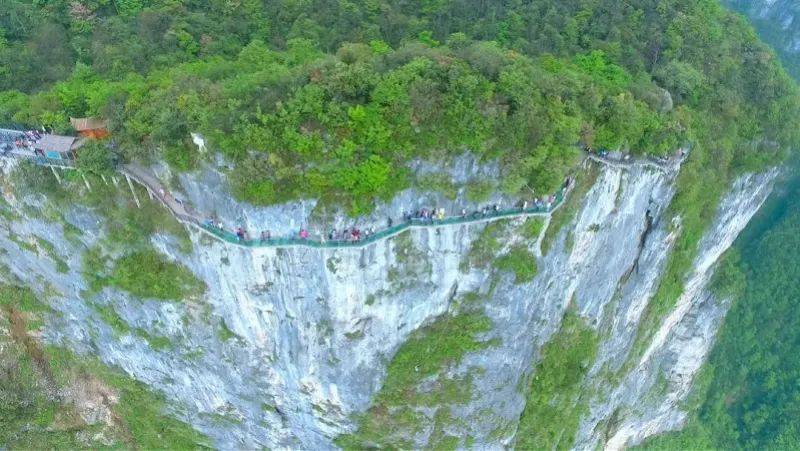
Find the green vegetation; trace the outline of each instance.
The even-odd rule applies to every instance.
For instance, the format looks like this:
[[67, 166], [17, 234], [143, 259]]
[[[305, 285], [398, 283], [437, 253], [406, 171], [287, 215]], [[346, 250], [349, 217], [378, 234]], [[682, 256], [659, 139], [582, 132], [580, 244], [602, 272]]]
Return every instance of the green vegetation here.
[[[422, 431], [431, 419], [422, 408], [434, 409], [435, 429], [441, 430], [442, 424], [450, 415], [450, 406], [468, 402], [471, 396], [471, 376], [447, 376], [447, 370], [456, 368], [465, 354], [485, 348], [491, 344], [480, 340], [479, 335], [490, 330], [492, 324], [485, 315], [477, 313], [460, 313], [453, 316], [443, 315], [431, 324], [415, 331], [399, 349], [389, 364], [383, 386], [375, 397], [369, 410], [358, 418], [358, 429], [355, 433], [341, 436], [336, 439], [336, 444], [345, 449], [361, 449], [374, 446], [394, 448], [413, 448], [410, 439], [414, 433]], [[431, 441], [439, 444], [452, 443], [452, 438], [443, 437], [433, 431]]]
[[34, 361], [27, 353], [23, 345], [5, 341], [5, 336], [0, 342], [4, 347], [4, 352], [0, 354], [0, 430], [0, 442], [9, 449], [76, 449], [81, 447], [75, 429], [92, 429], [82, 423], [73, 407], [51, 399], [47, 394], [46, 385]]
[[84, 278], [87, 282], [89, 286], [89, 293], [98, 293], [106, 284], [106, 275], [109, 271], [108, 264], [108, 258], [103, 256], [102, 250], [98, 245], [87, 249], [83, 254], [82, 259], [82, 266], [81, 271]]
[[81, 148], [77, 161], [77, 165], [79, 169], [85, 172], [103, 176], [112, 175], [114, 171], [114, 164], [112, 154], [105, 144], [97, 141], [90, 141]]
[[160, 336], [152, 335], [145, 330], [138, 327], [135, 331], [136, 335], [146, 340], [150, 346], [152, 348], [156, 350], [162, 350], [170, 348], [172, 346], [172, 342], [169, 337]]
[[[21, 192], [28, 190], [41, 190], [48, 194], [47, 199], [54, 208], [75, 203], [85, 205], [104, 217], [103, 225], [107, 235], [99, 245], [85, 251], [83, 256], [82, 271], [90, 286], [90, 292], [95, 292], [108, 285], [113, 285], [139, 295], [147, 295], [159, 299], [180, 299], [200, 293], [204, 290], [199, 281], [183, 267], [166, 260], [152, 249], [151, 236], [157, 233], [172, 237], [179, 251], [187, 253], [192, 251], [192, 243], [185, 227], [178, 222], [160, 204], [150, 200], [144, 191], [137, 188], [142, 207], [137, 207], [126, 185], [115, 186], [89, 174], [91, 190], [86, 189], [81, 178], [73, 172], [64, 174], [64, 184], [58, 184], [50, 172], [43, 168], [22, 164], [14, 174], [15, 186]], [[65, 272], [70, 268], [58, 255], [53, 245], [46, 240], [36, 237], [36, 245], [16, 237], [20, 245], [33, 252], [41, 251], [55, 261], [57, 270]], [[65, 235], [78, 236], [80, 231], [65, 223]], [[111, 257], [124, 254], [116, 261]], [[54, 213], [59, 219], [61, 213]]]
[[65, 194], [61, 185], [59, 185], [56, 178], [48, 171], [30, 161], [25, 160], [20, 162], [12, 173], [10, 178], [15, 188], [20, 195], [39, 194], [46, 194], [56, 200], [60, 200], [64, 198]]
[[797, 56], [794, 44], [798, 31], [797, 22], [793, 20], [790, 25], [785, 22], [784, 8], [776, 5], [794, 6], [786, 3], [770, 3], [769, 14], [764, 14], [765, 4], [748, 0], [725, 0], [723, 4], [746, 15], [748, 19], [756, 29], [760, 38], [776, 50], [788, 72], [792, 74], [796, 79], [800, 79], [800, 60]]
[[528, 217], [519, 230], [522, 237], [528, 240], [532, 241], [536, 241], [541, 234], [545, 224], [545, 220], [539, 217]]
[[535, 257], [528, 249], [526, 245], [515, 245], [508, 252], [494, 261], [494, 266], [500, 270], [513, 272], [515, 276], [515, 283], [518, 284], [529, 282], [535, 277], [538, 271]]
[[[720, 197], [734, 176], [778, 162], [800, 142], [798, 89], [742, 19], [725, 11], [713, 0], [533, 0], [524, 2], [323, 0], [211, 1], [6, 0], [0, 13], [0, 124], [20, 123], [70, 132], [68, 118], [91, 115], [107, 118], [123, 159], [146, 162], [161, 157], [177, 171], [191, 170], [210, 155], [200, 155], [188, 140], [189, 132], [202, 132], [212, 150], [221, 152], [234, 166], [228, 177], [236, 197], [260, 205], [310, 197], [347, 207], [353, 215], [370, 211], [376, 198], [386, 198], [410, 184], [406, 163], [416, 158], [447, 159], [468, 150], [483, 160], [498, 160], [502, 190], [510, 194], [553, 192], [580, 157], [577, 142], [593, 148], [627, 149], [636, 154], [664, 155], [687, 143], [693, 149], [680, 175], [671, 213], [680, 217], [680, 232], [655, 297], [645, 311], [632, 356], [644, 348], [656, 326], [678, 298], [697, 251], [697, 243], [713, 217]], [[185, 268], [170, 264], [150, 248], [149, 237], [156, 232], [173, 233], [163, 210], [136, 209], [124, 195], [90, 176], [94, 189], [86, 193], [73, 172], [59, 185], [48, 172], [23, 163], [14, 180], [21, 193], [46, 193], [51, 201], [66, 203], [77, 197], [109, 217], [109, 241], [87, 252], [82, 265], [93, 291], [110, 282], [137, 295], [178, 299], [203, 289]], [[778, 448], [792, 442], [795, 431], [766, 412], [777, 404], [771, 388], [788, 382], [795, 371], [787, 350], [793, 342], [785, 327], [777, 327], [779, 356], [745, 333], [734, 349], [753, 352], [753, 377], [728, 382], [738, 390], [721, 389], [708, 419], [724, 413], [732, 418], [710, 428], [716, 444], [730, 445], [734, 430], [745, 447], [769, 445], [764, 437], [779, 437]], [[747, 331], [782, 322], [761, 320], [779, 312], [791, 319], [788, 296], [794, 286], [779, 275], [762, 287], [757, 269], [750, 269], [743, 297], [755, 311], [738, 325]], [[359, 433], [368, 440], [395, 444], [394, 425], [416, 427], [419, 412], [409, 407], [382, 406], [379, 402]], [[573, 217], [592, 179], [580, 176], [574, 195], [554, 215], [541, 243], [544, 254], [550, 250], [557, 234]], [[502, 247], [499, 228], [490, 225], [470, 252], [464, 266], [488, 266]], [[106, 173], [109, 156], [101, 145], [87, 148], [78, 163], [91, 175]], [[469, 199], [486, 199], [498, 185], [490, 180], [473, 180], [466, 188]], [[388, 377], [384, 402], [397, 400], [396, 384], [419, 382]], [[441, 178], [419, 181], [451, 195], [454, 187]], [[520, 254], [497, 262], [512, 270], [529, 256]], [[728, 271], [719, 276], [726, 287], [743, 278]], [[444, 380], [440, 394], [464, 387]], [[72, 443], [39, 443], [42, 447], [70, 448]], [[793, 418], [792, 403], [780, 417]], [[436, 442], [453, 445], [443, 432]], [[351, 445], [366, 443], [359, 437], [349, 437]], [[764, 297], [777, 305], [764, 308]], [[425, 398], [412, 388], [412, 399]], [[726, 377], [740, 377], [735, 367]], [[442, 411], [436, 424], [449, 417]]]
[[[7, 62], [0, 74], [0, 123], [27, 123], [69, 132], [68, 117], [95, 115], [107, 118], [123, 159], [136, 160], [164, 157], [176, 170], [190, 170], [203, 158], [189, 143], [189, 131], [202, 132], [212, 149], [222, 151], [235, 165], [230, 177], [235, 196], [261, 205], [305, 197], [346, 205], [353, 215], [371, 210], [374, 198], [385, 198], [409, 184], [406, 165], [411, 158], [447, 159], [468, 149], [481, 158], [500, 160], [504, 192], [552, 192], [579, 158], [578, 141], [595, 148], [629, 148], [633, 153], [666, 154], [689, 140], [698, 159], [713, 161], [719, 176], [708, 180], [724, 186], [730, 172], [775, 162], [797, 142], [797, 91], [773, 56], [741, 19], [725, 11], [714, 0], [630, 0], [621, 9], [615, 0], [504, 2], [430, 2], [424, 6], [391, 0], [377, 6], [370, 0], [244, 2], [238, 9], [222, 2], [110, 2], [55, 0], [39, 6], [23, 0], [9, 0], [0, 16], [0, 58]], [[103, 167], [92, 151], [86, 167]], [[687, 187], [687, 208], [698, 201]]]
[[36, 295], [29, 288], [16, 285], [12, 285], [4, 283], [0, 283], [0, 309], [13, 307], [15, 309], [27, 313], [38, 314], [51, 311], [50, 307], [40, 301]]
[[444, 173], [431, 173], [418, 178], [416, 185], [419, 190], [426, 191], [430, 191], [442, 193], [447, 199], [455, 200], [458, 192], [458, 188], [453, 181], [450, 176]]
[[163, 300], [179, 300], [202, 294], [205, 290], [205, 284], [200, 280], [187, 268], [177, 263], [169, 261], [161, 254], [154, 250], [142, 250], [124, 256], [116, 261], [107, 279], [109, 285], [125, 290], [138, 297], [151, 298]]
[[127, 322], [118, 314], [112, 305], [101, 305], [93, 304], [92, 306], [106, 324], [108, 324], [116, 335], [123, 335], [129, 333], [131, 329]]
[[599, 339], [596, 333], [589, 327], [574, 313], [568, 312], [563, 319], [561, 328], [543, 348], [541, 360], [532, 374], [530, 385], [527, 389], [527, 402], [520, 419], [516, 437], [516, 448], [521, 449], [568, 449], [572, 446], [580, 419], [587, 409], [587, 400], [581, 398], [582, 381], [594, 361]]
[[218, 335], [221, 341], [227, 341], [239, 337], [232, 331], [231, 331], [224, 320], [221, 320], [218, 330]]
[[462, 261], [460, 265], [460, 269], [465, 272], [468, 268], [485, 268], [492, 262], [503, 247], [504, 241], [508, 239], [508, 220], [498, 220], [487, 224], [478, 236], [472, 243], [469, 252]]
[[800, 432], [797, 427], [795, 414], [800, 408], [800, 387], [797, 383], [800, 363], [796, 357], [800, 349], [796, 331], [800, 325], [800, 312], [797, 308], [797, 300], [800, 296], [800, 259], [796, 251], [800, 248], [800, 179], [796, 178], [768, 203], [740, 237], [716, 273], [712, 286], [719, 296], [732, 296], [734, 300], [701, 376], [695, 383], [694, 398], [688, 408], [692, 415], [683, 431], [663, 435], [648, 441], [643, 448], [656, 450], [687, 449], [797, 449], [800, 445]]
[[[192, 244], [186, 228], [172, 217], [168, 210], [156, 201], [150, 200], [145, 190], [137, 185], [135, 187], [141, 207], [137, 206], [124, 180], [116, 186], [111, 181], [111, 177], [106, 175], [105, 180], [92, 173], [85, 173], [91, 189], [86, 188], [82, 177], [75, 171], [63, 172], [62, 183], [58, 183], [49, 169], [33, 165], [23, 161], [11, 176], [16, 194], [47, 194], [46, 203], [39, 215], [45, 215], [48, 220], [63, 222], [66, 236], [78, 237], [83, 232], [63, 219], [63, 207], [75, 204], [86, 206], [104, 218], [103, 225], [106, 229], [107, 237], [104, 244], [110, 249], [120, 251], [149, 246], [152, 235], [157, 233], [170, 236], [174, 239], [180, 251], [188, 254], [192, 249]], [[55, 255], [53, 247], [39, 240], [40, 246], [50, 254]]]
[[[537, 264], [535, 256], [529, 251], [527, 246], [522, 244], [515, 245], [502, 255], [498, 255], [504, 247], [504, 243], [509, 239], [511, 230], [509, 220], [499, 220], [487, 224], [478, 236], [472, 243], [469, 251], [460, 264], [461, 271], [465, 272], [470, 268], [486, 268], [492, 265], [498, 270], [514, 272], [515, 278], [515, 283], [519, 284], [531, 281], [537, 273]], [[541, 229], [541, 222], [532, 221], [528, 220], [521, 227], [521, 233], [526, 237], [536, 229]]]
[[142, 208], [137, 207], [128, 191], [101, 183], [95, 183], [92, 190], [70, 195], [74, 201], [91, 207], [105, 217], [104, 225], [107, 236], [100, 244], [84, 251], [82, 262], [82, 272], [89, 284], [91, 292], [97, 292], [105, 286], [114, 286], [138, 296], [166, 300], [179, 300], [205, 292], [205, 286], [184, 266], [170, 261], [152, 248], [151, 235], [158, 233], [174, 237], [179, 251], [191, 252], [192, 244], [186, 229], [178, 222], [160, 205], [153, 201], [142, 191], [138, 193]]
[[100, 247], [94, 247], [84, 251], [82, 273], [90, 285], [90, 292], [96, 292], [107, 286], [112, 286], [129, 292], [135, 296], [163, 300], [180, 300], [203, 294], [206, 288], [204, 283], [195, 276], [189, 269], [182, 265], [168, 260], [161, 254], [150, 247], [134, 251], [124, 255], [115, 261], [104, 255]]
[[472, 181], [467, 184], [466, 189], [466, 199], [471, 202], [476, 202], [478, 203], [487, 201], [496, 189], [496, 185], [490, 180], [482, 180], [478, 181]]
[[165, 412], [166, 404], [163, 396], [151, 391], [143, 384], [127, 377], [95, 360], [76, 357], [60, 348], [46, 348], [46, 355], [55, 376], [63, 382], [76, 374], [88, 374], [99, 379], [118, 394], [119, 402], [112, 406], [114, 412], [119, 416], [128, 436], [125, 440], [133, 443], [137, 448], [148, 449], [161, 449], [168, 443], [170, 449], [186, 450], [209, 447], [209, 440], [188, 425], [169, 416]]
[[67, 263], [60, 257], [55, 249], [55, 246], [50, 242], [37, 236], [34, 236], [37, 242], [39, 248], [43, 250], [46, 255], [54, 261], [56, 266], [56, 270], [61, 273], [65, 273], [69, 271], [69, 267]]
[[[113, 248], [117, 247], [126, 250], [138, 247], [148, 247], [152, 235], [156, 233], [165, 234], [174, 237], [180, 250], [185, 253], [189, 253], [193, 247], [186, 229], [181, 223], [177, 222], [165, 208], [155, 201], [150, 201], [147, 195], [143, 190], [139, 191], [138, 196], [141, 202], [141, 208], [137, 207], [130, 196], [123, 188], [122, 192], [114, 190], [105, 194], [110, 197], [103, 200], [103, 204], [97, 205], [99, 211], [107, 217], [104, 222], [108, 235], [107, 244]], [[109, 198], [116, 205], [108, 205]]]

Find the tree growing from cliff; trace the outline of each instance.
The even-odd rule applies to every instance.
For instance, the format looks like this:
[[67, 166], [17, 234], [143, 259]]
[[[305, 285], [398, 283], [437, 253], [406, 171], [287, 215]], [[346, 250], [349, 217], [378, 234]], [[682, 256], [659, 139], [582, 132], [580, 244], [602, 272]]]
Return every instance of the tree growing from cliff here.
[[86, 145], [81, 147], [78, 151], [77, 165], [79, 169], [97, 175], [112, 175], [115, 169], [113, 155], [105, 143], [96, 141], [91, 141]]

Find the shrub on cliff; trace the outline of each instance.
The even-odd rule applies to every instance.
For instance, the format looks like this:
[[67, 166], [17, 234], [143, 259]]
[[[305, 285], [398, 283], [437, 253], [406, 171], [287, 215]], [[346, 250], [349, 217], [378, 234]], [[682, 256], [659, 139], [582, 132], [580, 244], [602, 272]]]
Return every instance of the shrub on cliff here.
[[125, 290], [138, 297], [165, 300], [180, 300], [204, 293], [206, 289], [205, 284], [194, 275], [189, 269], [182, 265], [168, 260], [161, 254], [153, 250], [149, 249], [132, 253], [124, 256], [115, 262], [107, 280], [109, 285]]

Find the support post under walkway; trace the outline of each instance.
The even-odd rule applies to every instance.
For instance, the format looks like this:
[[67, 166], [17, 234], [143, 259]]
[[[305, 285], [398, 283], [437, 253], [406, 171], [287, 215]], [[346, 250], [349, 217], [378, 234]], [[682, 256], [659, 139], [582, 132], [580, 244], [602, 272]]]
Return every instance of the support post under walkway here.
[[81, 172], [81, 176], [85, 184], [85, 185], [90, 192], [91, 190], [91, 186], [88, 181], [83, 172]]
[[61, 184], [61, 179], [58, 173], [53, 166], [50, 166], [50, 168], [58, 183]]
[[132, 194], [136, 204], [138, 208], [141, 208], [141, 206], [132, 183], [129, 176], [125, 173], [125, 177]]

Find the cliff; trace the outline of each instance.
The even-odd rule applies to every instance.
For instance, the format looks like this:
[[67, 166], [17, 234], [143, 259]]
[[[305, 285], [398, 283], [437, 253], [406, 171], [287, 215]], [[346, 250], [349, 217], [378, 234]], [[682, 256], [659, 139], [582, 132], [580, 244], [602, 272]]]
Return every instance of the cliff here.
[[[150, 240], [159, 253], [186, 267], [206, 285], [206, 292], [175, 303], [137, 297], [109, 285], [94, 291], [81, 271], [86, 249], [97, 245], [107, 234], [98, 212], [79, 206], [65, 207], [66, 225], [44, 219], [46, 200], [36, 196], [17, 196], [5, 190], [11, 212], [0, 232], [0, 246], [10, 273], [33, 289], [57, 312], [47, 318], [43, 341], [95, 356], [165, 394], [173, 414], [206, 433], [218, 447], [332, 449], [334, 438], [365, 429], [358, 415], [375, 404], [396, 354], [410, 338], [425, 343], [420, 331], [468, 308], [487, 318], [490, 326], [476, 333], [479, 345], [448, 361], [442, 372], [419, 382], [419, 393], [434, 393], [442, 380], [451, 380], [468, 387], [448, 399], [448, 420], [423, 422], [410, 429], [406, 439], [417, 447], [431, 444], [440, 436], [455, 437], [454, 445], [498, 448], [512, 443], [531, 388], [537, 390], [535, 369], [547, 344], [561, 332], [562, 319], [571, 314], [596, 337], [591, 361], [580, 362], [579, 395], [566, 401], [580, 419], [572, 431], [574, 448], [622, 448], [655, 433], [679, 427], [686, 416], [681, 407], [694, 376], [705, 357], [728, 305], [705, 290], [714, 265], [766, 198], [775, 173], [743, 176], [732, 186], [701, 241], [699, 253], [677, 304], [649, 335], [642, 349], [635, 349], [642, 315], [655, 291], [682, 220], [668, 209], [675, 188], [672, 174], [640, 166], [624, 169], [589, 162], [578, 176], [579, 187], [534, 237], [525, 219], [414, 229], [359, 249], [243, 248], [216, 240], [192, 228], [190, 251], [167, 234], [154, 234]], [[326, 222], [309, 216], [314, 203], [258, 209], [231, 201], [218, 172], [209, 169], [196, 176], [182, 176], [173, 183], [189, 202], [234, 224], [282, 230]], [[531, 279], [505, 270], [496, 262], [519, 248], [534, 254], [538, 271]], [[366, 224], [383, 222], [386, 214], [432, 200], [408, 191], [377, 212]], [[452, 169], [454, 177], [491, 174], [491, 170], [464, 162]], [[435, 399], [413, 414], [433, 420], [439, 411]], [[123, 328], [108, 323], [109, 308], [125, 323]], [[166, 337], [167, 343], [155, 347], [149, 337]], [[51, 252], [41, 252], [41, 239], [53, 244]], [[332, 224], [343, 228], [347, 219], [334, 216]]]

